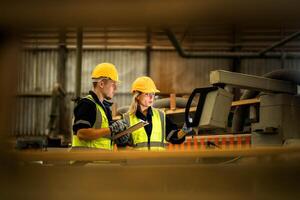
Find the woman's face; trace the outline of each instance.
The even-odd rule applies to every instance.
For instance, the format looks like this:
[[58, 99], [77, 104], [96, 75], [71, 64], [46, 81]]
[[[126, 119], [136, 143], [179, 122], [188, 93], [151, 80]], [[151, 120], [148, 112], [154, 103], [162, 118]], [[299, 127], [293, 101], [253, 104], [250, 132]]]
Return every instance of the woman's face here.
[[137, 98], [139, 105], [147, 108], [153, 105], [155, 94], [156, 93], [141, 93]]

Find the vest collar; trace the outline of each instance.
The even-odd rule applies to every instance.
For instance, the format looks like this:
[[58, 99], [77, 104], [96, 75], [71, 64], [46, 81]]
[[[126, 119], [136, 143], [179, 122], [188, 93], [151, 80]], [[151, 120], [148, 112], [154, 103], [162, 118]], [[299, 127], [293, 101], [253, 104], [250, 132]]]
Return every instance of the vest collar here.
[[110, 106], [112, 105], [112, 103], [106, 100], [104, 100], [102, 104], [102, 101], [101, 103], [97, 96], [93, 91], [89, 91], [89, 93], [97, 104], [100, 105], [105, 112], [108, 119], [110, 125], [112, 122], [112, 118]]
[[103, 102], [101, 102], [96, 94], [97, 93], [92, 92], [94, 91], [89, 91], [89, 93], [97, 104], [101, 106], [105, 111], [106, 109], [111, 107], [113, 103], [106, 100], [103, 100]]
[[150, 120], [152, 118], [153, 114], [152, 107], [150, 106], [147, 111], [147, 116], [145, 117], [144, 115], [141, 111], [139, 104], [138, 107], [135, 114], [136, 114], [136, 117], [140, 119], [145, 120], [145, 118], [148, 120]]

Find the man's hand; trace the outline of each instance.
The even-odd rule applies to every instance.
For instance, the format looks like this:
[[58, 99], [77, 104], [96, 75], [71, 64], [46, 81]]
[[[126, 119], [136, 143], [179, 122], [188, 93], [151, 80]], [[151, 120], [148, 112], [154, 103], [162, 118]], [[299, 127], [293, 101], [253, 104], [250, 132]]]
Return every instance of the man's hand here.
[[124, 119], [120, 119], [122, 120], [118, 120], [112, 123], [109, 127], [111, 132], [111, 136], [112, 138], [118, 133], [123, 131], [130, 126], [129, 125]]

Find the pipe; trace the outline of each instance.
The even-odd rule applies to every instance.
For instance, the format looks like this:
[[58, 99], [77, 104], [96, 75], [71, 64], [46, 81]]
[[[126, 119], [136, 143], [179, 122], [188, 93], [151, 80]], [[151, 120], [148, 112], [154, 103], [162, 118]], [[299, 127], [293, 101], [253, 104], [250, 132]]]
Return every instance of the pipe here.
[[65, 88], [65, 77], [66, 59], [67, 50], [66, 45], [66, 33], [64, 28], [61, 28], [59, 32], [59, 50], [58, 48], [59, 55], [57, 64], [58, 66], [57, 72], [58, 70], [57, 77], [57, 81], [61, 86], [64, 90]]
[[289, 36], [288, 36], [280, 41], [274, 44], [259, 52], [260, 57], [261, 56], [265, 55], [265, 53], [272, 50], [277, 47], [281, 46], [292, 40], [296, 38], [300, 35], [300, 31], [298, 31], [294, 33]]
[[149, 28], [147, 28], [147, 36], [146, 40], [147, 38], [146, 51], [146, 75], [149, 76], [150, 76], [150, 72], [151, 60], [151, 47], [152, 49], [151, 44], [151, 29]]
[[80, 97], [81, 93], [81, 80], [82, 62], [82, 43], [83, 37], [82, 28], [78, 28], [77, 31], [77, 43], [76, 60], [76, 79], [75, 98], [76, 98]]
[[[153, 107], [158, 108], [170, 108], [170, 98], [162, 98], [157, 100], [153, 103]], [[177, 97], [176, 98], [176, 107], [179, 108], [185, 108], [187, 104], [188, 100], [187, 98]], [[197, 107], [197, 103], [193, 101], [192, 100], [191, 106], [195, 107], [196, 105]]]
[[[180, 56], [184, 58], [261, 58], [261, 55], [257, 52], [191, 52], [187, 53], [181, 46], [179, 42], [174, 34], [169, 28], [165, 29], [164, 30], [172, 44]], [[271, 52], [267, 53], [267, 52], [263, 54], [264, 57], [273, 58], [281, 58], [283, 55], [283, 53], [277, 52]], [[300, 57], [300, 53], [285, 53], [286, 58], [298, 58]]]

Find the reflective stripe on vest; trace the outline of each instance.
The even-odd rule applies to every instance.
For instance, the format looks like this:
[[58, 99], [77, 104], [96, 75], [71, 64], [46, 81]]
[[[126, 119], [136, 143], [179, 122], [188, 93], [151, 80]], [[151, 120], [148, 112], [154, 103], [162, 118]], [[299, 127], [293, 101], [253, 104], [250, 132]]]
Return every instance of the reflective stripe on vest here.
[[[93, 140], [88, 141], [82, 140], [80, 140], [77, 136], [73, 134], [72, 141], [72, 147], [84, 147], [101, 149], [110, 150], [113, 148], [113, 144], [112, 146], [111, 139], [107, 136], [108, 137], [103, 137]], [[101, 128], [105, 128], [109, 127], [109, 123], [106, 115], [105, 112], [101, 106], [96, 103], [91, 95], [88, 95], [84, 98], [88, 99], [93, 102], [96, 106], [96, 119], [94, 124], [92, 128], [96, 128], [97, 129]]]
[[[154, 108], [152, 108], [153, 113], [152, 120], [152, 130], [149, 143], [148, 142], [148, 137], [146, 132], [144, 128], [141, 128], [131, 133], [133, 141], [133, 143], [136, 149], [141, 150], [165, 150], [166, 143], [167, 143], [165, 139], [165, 116], [164, 112]], [[129, 115], [127, 112], [124, 116], [124, 119], [132, 126], [139, 122], [141, 120], [135, 116], [137, 115]]]

